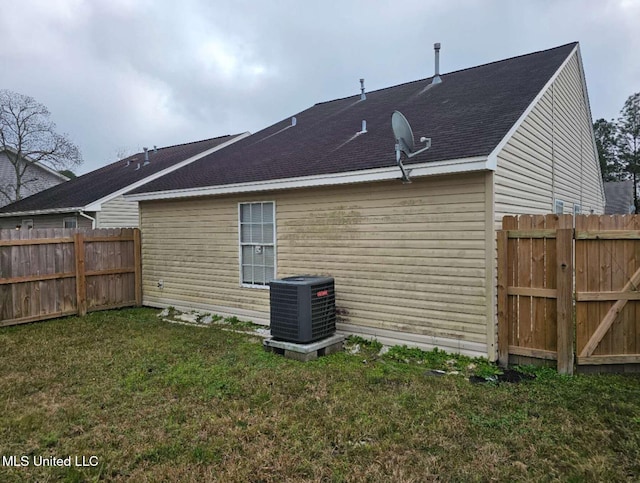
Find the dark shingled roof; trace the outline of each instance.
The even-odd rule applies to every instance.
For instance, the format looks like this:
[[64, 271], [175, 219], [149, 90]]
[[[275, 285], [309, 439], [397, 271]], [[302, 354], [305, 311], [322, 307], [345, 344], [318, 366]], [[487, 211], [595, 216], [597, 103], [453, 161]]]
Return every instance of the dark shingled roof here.
[[[1, 208], [0, 213], [9, 213], [61, 208], [72, 208], [83, 207], [106, 196], [187, 159], [230, 140], [237, 135], [226, 135], [220, 137], [162, 148], [158, 148], [156, 153], [153, 149], [148, 150], [150, 163], [144, 167], [144, 153], [139, 153], [43, 191]], [[139, 162], [141, 166], [139, 170], [135, 170]], [[128, 167], [127, 161], [132, 162]]]
[[[394, 110], [400, 110], [410, 122], [417, 142], [421, 136], [432, 138], [432, 148], [410, 160], [409, 164], [489, 155], [576, 46], [576, 42], [555, 48], [442, 75], [442, 83], [430, 87], [431, 78], [366, 93], [366, 100], [360, 101], [360, 94], [318, 104], [295, 115], [298, 123], [292, 127], [288, 118], [187, 166], [136, 189], [131, 193], [140, 193], [225, 185], [315, 175], [320, 175], [395, 166], [394, 140], [390, 120]], [[361, 129], [362, 119], [367, 121], [367, 134], [355, 135]]]

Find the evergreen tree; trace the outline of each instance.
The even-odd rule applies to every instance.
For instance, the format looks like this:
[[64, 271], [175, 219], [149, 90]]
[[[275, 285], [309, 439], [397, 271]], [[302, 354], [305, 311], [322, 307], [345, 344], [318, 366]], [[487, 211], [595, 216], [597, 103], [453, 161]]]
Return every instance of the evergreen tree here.
[[602, 118], [595, 121], [593, 125], [594, 132], [597, 150], [600, 163], [602, 177], [604, 181], [617, 181], [625, 179], [626, 176], [622, 165], [617, 155], [617, 146], [616, 142], [617, 132], [617, 127], [614, 121], [608, 121]]
[[640, 91], [630, 96], [626, 101], [621, 111], [621, 115], [617, 123], [617, 129], [616, 142], [619, 160], [625, 165], [625, 170], [630, 176], [633, 181], [634, 189], [634, 203], [636, 207], [636, 213], [640, 213], [640, 204], [638, 198], [638, 183], [640, 180]]

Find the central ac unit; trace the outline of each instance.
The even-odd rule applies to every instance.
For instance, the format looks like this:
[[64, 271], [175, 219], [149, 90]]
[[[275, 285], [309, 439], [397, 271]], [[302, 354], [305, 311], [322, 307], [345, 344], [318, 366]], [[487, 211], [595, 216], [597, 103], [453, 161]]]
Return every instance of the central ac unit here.
[[334, 334], [336, 317], [334, 279], [329, 277], [310, 276], [306, 275], [284, 278], [270, 282], [270, 318], [271, 334], [273, 339], [304, 344], [319, 340]]

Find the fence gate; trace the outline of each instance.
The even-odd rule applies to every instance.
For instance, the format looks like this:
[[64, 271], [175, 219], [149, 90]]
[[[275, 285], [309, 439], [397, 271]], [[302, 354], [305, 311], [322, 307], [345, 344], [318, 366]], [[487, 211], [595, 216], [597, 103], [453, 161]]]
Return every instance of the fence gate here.
[[574, 218], [570, 215], [522, 215], [518, 217], [508, 216], [503, 219], [503, 230], [498, 232], [498, 337], [499, 361], [507, 365], [510, 356], [522, 356], [539, 359], [557, 360], [559, 373], [572, 373], [575, 361], [578, 366], [640, 363], [640, 215], [580, 215]]
[[622, 215], [618, 216], [577, 216], [575, 229], [576, 289], [576, 352], [578, 365], [640, 363], [640, 215]]

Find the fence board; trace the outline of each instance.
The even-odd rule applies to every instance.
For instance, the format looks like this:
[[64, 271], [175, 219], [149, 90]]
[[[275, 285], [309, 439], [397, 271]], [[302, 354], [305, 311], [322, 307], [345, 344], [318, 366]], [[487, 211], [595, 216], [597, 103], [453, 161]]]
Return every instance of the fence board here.
[[[553, 353], [557, 353], [557, 300], [549, 299], [545, 299], [545, 311], [546, 335], [544, 343], [541, 347]], [[556, 290], [556, 299], [557, 295], [556, 245], [557, 241], [553, 239], [547, 239], [544, 246], [545, 252], [545, 261], [544, 265], [545, 277], [545, 288]], [[545, 228], [550, 229], [556, 232], [558, 227], [558, 217], [553, 215], [545, 215]]]
[[[532, 298], [529, 296], [518, 296], [518, 343], [514, 344], [521, 347], [538, 348], [533, 345], [533, 334], [534, 330], [532, 316]], [[519, 287], [531, 287], [532, 255], [532, 240], [528, 238], [522, 238], [514, 240], [517, 245], [518, 260], [519, 266], [517, 282]], [[519, 218], [519, 228], [526, 231], [533, 228], [531, 216], [526, 215]]]
[[508, 258], [507, 254], [508, 240], [508, 233], [504, 230], [499, 230], [497, 234], [497, 254], [498, 258], [497, 283], [497, 309], [498, 331], [498, 360], [501, 366], [506, 367], [509, 361], [509, 331], [508, 294]]
[[[547, 299], [543, 297], [532, 294], [532, 323], [533, 327], [532, 336], [532, 347], [542, 348], [547, 346], [547, 331], [545, 325]], [[539, 290], [545, 290], [545, 245], [546, 239], [542, 238], [533, 238], [531, 241], [532, 250], [531, 257], [532, 263], [531, 286]], [[545, 230], [545, 217], [542, 215], [534, 215], [532, 218], [532, 228], [539, 230]]]
[[573, 292], [573, 233], [571, 229], [562, 228], [557, 231], [556, 257], [557, 289], [558, 294], [557, 301], [557, 369], [560, 374], [572, 374], [574, 357], [573, 306], [572, 296]]
[[[640, 243], [636, 242], [637, 243], [629, 243], [628, 249], [627, 268], [627, 273], [632, 272], [635, 267], [640, 267]], [[638, 322], [632, 323], [629, 333], [629, 339], [627, 347], [627, 353], [634, 353], [634, 351], [640, 353], [640, 328]], [[629, 308], [629, 321], [637, 321], [640, 317], [640, 302], [631, 304]], [[636, 230], [640, 230], [640, 216], [633, 216], [633, 221], [628, 223], [628, 225], [633, 225]]]
[[[12, 311], [8, 307], [13, 307], [12, 292], [12, 287], [7, 285], [0, 285], [0, 320], [11, 318]], [[11, 277], [11, 248], [7, 246], [0, 246], [0, 278]]]
[[57, 229], [40, 230], [0, 230], [0, 326], [12, 325], [47, 319], [73, 313], [83, 314], [90, 310], [100, 310], [141, 304], [140, 285], [136, 284], [136, 273], [141, 273], [141, 267], [133, 265], [141, 260], [134, 256], [135, 239], [139, 237], [139, 229], [81, 230]]
[[[517, 313], [517, 297], [510, 295], [507, 299], [507, 310], [510, 315], [507, 319], [508, 346], [517, 345], [518, 333], [517, 319], [512, 315]], [[506, 268], [507, 274], [507, 286], [511, 287], [516, 285], [518, 268], [518, 262], [517, 243], [509, 240], [507, 247], [508, 255], [508, 264]], [[503, 221], [503, 230], [515, 230], [517, 227], [517, 219], [512, 216], [506, 216]]]
[[[599, 244], [591, 242], [585, 242], [586, 246], [587, 257], [585, 261], [587, 284], [587, 290], [591, 292], [600, 290], [600, 253]], [[587, 308], [587, 330], [585, 334], [588, 338], [583, 342], [583, 346], [587, 342], [589, 338], [597, 328], [600, 321], [606, 312], [603, 309], [599, 303]], [[587, 229], [591, 231], [598, 231], [600, 224], [600, 217], [594, 216], [587, 216], [586, 223]]]
[[[587, 273], [588, 254], [587, 245], [576, 240], [575, 245], [575, 293], [588, 292]], [[588, 316], [588, 307], [584, 304], [576, 303], [576, 352], [579, 354], [586, 340], [588, 340], [589, 327]], [[577, 233], [581, 231], [586, 230], [587, 216], [583, 215], [578, 215], [575, 221], [575, 229]]]
[[[607, 255], [610, 260], [611, 272], [611, 290], [621, 290], [617, 287], [623, 287], [626, 282], [626, 265], [624, 256], [626, 241], [619, 239], [614, 239], [609, 242], [610, 249]], [[627, 318], [628, 312], [625, 307], [620, 317], [613, 324], [611, 328], [611, 335], [607, 352], [609, 354], [616, 352], [626, 353], [625, 334], [627, 327]], [[611, 217], [611, 223], [616, 230], [624, 230], [624, 223], [625, 221], [623, 216]], [[624, 303], [626, 307], [627, 301], [625, 299]]]

